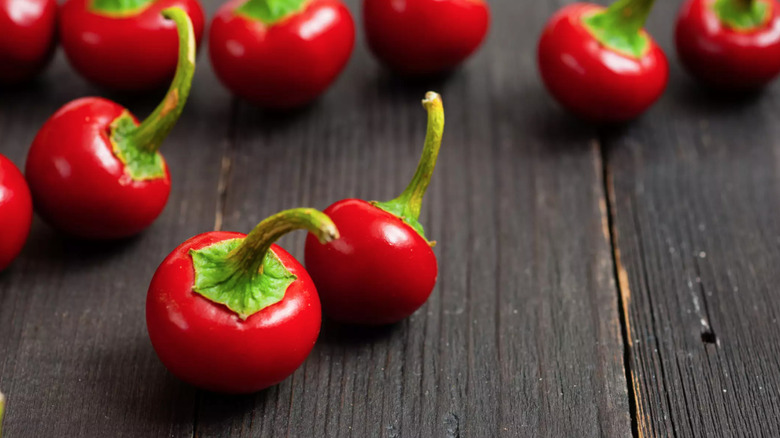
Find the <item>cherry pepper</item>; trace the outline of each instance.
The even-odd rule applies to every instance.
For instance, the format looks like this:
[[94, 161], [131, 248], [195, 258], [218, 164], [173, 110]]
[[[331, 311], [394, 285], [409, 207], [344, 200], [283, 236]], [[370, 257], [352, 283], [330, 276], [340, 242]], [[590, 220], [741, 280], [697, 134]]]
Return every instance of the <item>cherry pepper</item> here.
[[353, 50], [355, 35], [354, 22], [348, 9], [338, 0], [233, 0], [224, 5], [213, 19], [209, 37], [209, 51], [213, 67], [221, 82], [235, 94], [263, 107], [278, 109], [288, 109], [302, 106], [312, 101], [324, 92], [345, 67]]
[[163, 18], [160, 11], [173, 7], [179, 7], [188, 14], [192, 22], [195, 38], [199, 44], [204, 25], [204, 13], [197, 0], [67, 0], [61, 8], [60, 17], [60, 40], [70, 63], [80, 74], [93, 83], [111, 89], [125, 91], [146, 91], [160, 87], [171, 81], [177, 66], [176, 59], [178, 41], [176, 28], [173, 23]]
[[689, 0], [683, 4], [677, 20], [675, 38], [678, 57], [689, 72], [704, 83], [718, 88], [734, 90], [745, 90], [761, 88], [780, 74], [780, 3], [774, 0]]
[[57, 229], [76, 236], [95, 239], [113, 239], [134, 235], [149, 226], [163, 210], [170, 192], [170, 176], [168, 167], [158, 149], [180, 116], [188, 96], [195, 67], [195, 40], [191, 21], [182, 8], [174, 7], [162, 11], [162, 15], [174, 21], [179, 31], [180, 45], [176, 74], [165, 98], [142, 124], [124, 107], [103, 98], [91, 97], [74, 100], [61, 108], [44, 124], [34, 140], [27, 157], [26, 174], [31, 189], [36, 210], [46, 222]]
[[619, 0], [606, 9], [600, 6], [588, 3], [577, 3], [564, 7], [555, 14], [547, 24], [541, 36], [538, 47], [538, 66], [544, 83], [551, 94], [566, 108], [581, 117], [596, 122], [624, 122], [637, 117], [656, 101], [665, 89], [668, 78], [668, 63], [664, 53], [648, 33], [642, 28], [654, 0]]
[[25, 244], [31, 225], [33, 212], [31, 196], [27, 185], [22, 174], [11, 161], [0, 154], [0, 271], [4, 270], [17, 256]]
[[54, 52], [56, 27], [57, 4], [55, 0], [0, 0], [0, 57], [0, 83], [15, 83], [28, 80], [41, 71], [49, 62]]
[[294, 372], [303, 362], [315, 344], [321, 326], [321, 307], [315, 286], [303, 266], [283, 249], [273, 243], [284, 234], [297, 229], [308, 229], [322, 242], [329, 242], [339, 238], [339, 232], [331, 220], [323, 213], [313, 209], [300, 208], [281, 212], [259, 223], [250, 234], [214, 231], [198, 235], [181, 244], [164, 260], [154, 275], [147, 295], [146, 316], [150, 339], [160, 359], [172, 374], [195, 386], [213, 391], [229, 393], [252, 393], [279, 383]]
[[424, 150], [415, 174], [409, 185], [399, 197], [387, 202], [370, 202], [354, 199], [340, 200], [323, 211], [330, 216], [341, 232], [341, 239], [325, 245], [317, 245], [316, 236], [309, 235], [305, 247], [305, 263], [319, 291], [325, 314], [335, 320], [348, 323], [372, 325], [390, 324], [406, 318], [423, 305], [430, 295], [436, 282], [438, 270], [436, 257], [419, 221], [422, 201], [434, 169], [441, 143], [444, 125], [444, 114], [441, 96], [430, 91], [422, 102], [428, 113], [428, 125]]
[[405, 75], [431, 75], [445, 72], [456, 67], [477, 50], [486, 36], [490, 22], [490, 14], [488, 4], [483, 0], [364, 0], [363, 11], [364, 26], [369, 47], [376, 57], [392, 70]]

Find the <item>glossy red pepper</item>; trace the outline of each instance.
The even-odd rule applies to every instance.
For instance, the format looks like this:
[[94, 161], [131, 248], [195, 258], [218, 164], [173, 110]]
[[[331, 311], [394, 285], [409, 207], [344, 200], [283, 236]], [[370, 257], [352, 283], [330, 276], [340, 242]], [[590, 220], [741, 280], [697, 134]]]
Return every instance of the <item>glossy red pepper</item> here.
[[200, 42], [204, 24], [204, 13], [197, 0], [67, 0], [61, 8], [59, 33], [61, 42], [70, 63], [84, 77], [95, 84], [112, 89], [126, 91], [145, 91], [161, 87], [173, 78], [176, 68], [178, 40], [175, 25], [162, 17], [161, 10], [172, 7], [180, 7], [191, 17], [196, 42]]
[[766, 85], [780, 74], [780, 4], [774, 0], [689, 0], [684, 3], [677, 19], [675, 39], [678, 56], [684, 66], [694, 77], [711, 86], [732, 90], [755, 89]]
[[0, 271], [4, 270], [18, 255], [22, 249], [28, 236], [31, 225], [33, 210], [30, 192], [22, 174], [11, 161], [0, 154]]
[[189, 239], [173, 251], [162, 263], [154, 275], [147, 295], [146, 316], [150, 339], [160, 359], [171, 373], [194, 386], [214, 391], [230, 393], [251, 393], [279, 383], [295, 371], [309, 354], [317, 339], [321, 323], [321, 309], [315, 286], [303, 266], [284, 250], [272, 242], [293, 229], [307, 228], [325, 242], [338, 238], [338, 230], [327, 216], [313, 209], [296, 209], [283, 212], [264, 220], [248, 235], [230, 232], [208, 232]]
[[577, 3], [564, 7], [553, 16], [544, 29], [538, 45], [538, 66], [544, 83], [551, 94], [566, 108], [580, 117], [597, 122], [621, 122], [633, 119], [641, 114], [657, 100], [665, 89], [668, 79], [668, 64], [665, 54], [652, 38], [642, 27], [653, 2], [649, 0], [619, 0], [607, 9], [597, 5], [586, 3]]
[[223, 84], [235, 94], [263, 107], [285, 109], [306, 105], [323, 93], [345, 67], [353, 50], [355, 34], [354, 22], [348, 9], [338, 0], [233, 0], [222, 7], [212, 21], [209, 38], [209, 50], [213, 68]]
[[490, 23], [490, 14], [488, 4], [483, 0], [364, 0], [363, 9], [363, 20], [368, 44], [373, 54], [389, 68], [399, 73], [407, 75], [429, 75], [441, 73], [454, 69], [477, 50], [487, 35]]
[[179, 67], [167, 95], [150, 116], [142, 124], [124, 107], [106, 99], [90, 97], [75, 100], [65, 105], [52, 116], [39, 131], [29, 151], [26, 166], [26, 175], [32, 192], [36, 210], [45, 221], [61, 231], [81, 237], [99, 239], [121, 238], [133, 235], [148, 227], [162, 211], [167, 201], [170, 190], [170, 176], [167, 165], [158, 149], [180, 115], [189, 93], [195, 65], [195, 42], [191, 23], [185, 12], [179, 8], [164, 9], [163, 14], [175, 21], [180, 33]]
[[438, 271], [437, 261], [430, 242], [425, 238], [422, 226], [418, 222], [422, 201], [436, 163], [443, 133], [444, 119], [442, 100], [438, 94], [429, 92], [423, 103], [428, 112], [428, 127], [425, 148], [416, 172], [410, 184], [398, 198], [387, 202], [368, 202], [355, 199], [348, 199], [336, 202], [325, 210], [340, 230], [341, 239], [325, 245], [318, 244], [316, 236], [308, 235], [305, 248], [306, 266], [318, 289], [325, 314], [331, 318], [340, 322], [374, 325], [394, 323], [409, 316], [426, 302], [435, 285]]
[[30, 79], [41, 71], [48, 63], [54, 51], [56, 40], [56, 28], [57, 4], [55, 0], [0, 0], [0, 83], [15, 83]]

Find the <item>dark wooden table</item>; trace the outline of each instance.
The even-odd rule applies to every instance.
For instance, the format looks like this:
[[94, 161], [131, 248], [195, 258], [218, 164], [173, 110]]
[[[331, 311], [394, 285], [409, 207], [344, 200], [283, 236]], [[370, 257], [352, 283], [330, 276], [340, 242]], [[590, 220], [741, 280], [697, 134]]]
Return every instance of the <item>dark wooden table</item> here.
[[[493, 0], [494, 24], [485, 48], [447, 79], [409, 84], [384, 72], [369, 55], [361, 35], [350, 66], [332, 89], [312, 107], [294, 114], [273, 115], [232, 99], [215, 78], [203, 51], [186, 113], [163, 147], [175, 184], [167, 209], [153, 226], [139, 237], [119, 243], [89, 243], [63, 238], [36, 220], [27, 247], [12, 268], [0, 274], [0, 387], [10, 399], [5, 426], [7, 437], [183, 437], [272, 436], [395, 437], [780, 436], [780, 153], [780, 87], [749, 98], [719, 99], [698, 88], [675, 63], [671, 34], [678, 1], [659, 1], [648, 25], [673, 62], [669, 87], [661, 101], [639, 120], [621, 128], [595, 128], [569, 117], [545, 94], [535, 70], [535, 44], [543, 23], [563, 2]], [[158, 361], [145, 332], [144, 305], [149, 279], [164, 255], [189, 236], [216, 228], [247, 231], [259, 220], [279, 210], [297, 206], [324, 207], [345, 196], [384, 200], [399, 192], [413, 172], [424, 134], [425, 116], [419, 102], [427, 88], [442, 92], [447, 112], [445, 142], [422, 216], [430, 237], [439, 241], [440, 278], [430, 301], [407, 321], [381, 329], [352, 329], [326, 322], [314, 352], [293, 376], [277, 386], [252, 396], [223, 396], [197, 390], [173, 378]], [[61, 104], [84, 95], [106, 94], [75, 75], [59, 52], [52, 68], [32, 87], [0, 91], [0, 151], [21, 166], [37, 129]], [[161, 96], [135, 97], [108, 94], [144, 117]], [[304, 233], [284, 237], [282, 244], [301, 257]], [[348, 5], [359, 15], [358, 0]]]

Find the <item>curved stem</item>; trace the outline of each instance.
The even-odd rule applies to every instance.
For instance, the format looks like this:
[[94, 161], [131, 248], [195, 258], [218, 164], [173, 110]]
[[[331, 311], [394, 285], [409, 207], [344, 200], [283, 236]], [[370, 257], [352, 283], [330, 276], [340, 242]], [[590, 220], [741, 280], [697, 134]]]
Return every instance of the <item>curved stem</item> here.
[[6, 400], [5, 401], [5, 397], [0, 391], [0, 437], [2, 437], [2, 426], [5, 408]]
[[177, 69], [174, 78], [164, 99], [146, 119], [136, 128], [127, 135], [127, 140], [140, 149], [150, 152], [156, 152], [175, 124], [182, 112], [190, 90], [195, 68], [195, 61], [196, 43], [192, 23], [185, 11], [177, 7], [171, 7], [162, 11], [163, 16], [174, 21], [176, 25], [179, 37], [179, 49]]
[[428, 122], [424, 149], [415, 173], [409, 184], [399, 197], [389, 202], [397, 202], [404, 205], [402, 216], [418, 219], [420, 215], [423, 198], [429, 185], [436, 163], [442, 140], [445, 121], [442, 99], [440, 95], [434, 92], [428, 92], [422, 103], [428, 114]]
[[254, 275], [259, 273], [266, 255], [273, 243], [283, 235], [297, 229], [306, 229], [315, 235], [323, 244], [339, 238], [339, 233], [335, 225], [329, 217], [316, 209], [308, 208], [298, 208], [280, 212], [260, 222], [249, 234], [237, 248], [230, 253], [229, 259], [233, 261], [244, 271]]

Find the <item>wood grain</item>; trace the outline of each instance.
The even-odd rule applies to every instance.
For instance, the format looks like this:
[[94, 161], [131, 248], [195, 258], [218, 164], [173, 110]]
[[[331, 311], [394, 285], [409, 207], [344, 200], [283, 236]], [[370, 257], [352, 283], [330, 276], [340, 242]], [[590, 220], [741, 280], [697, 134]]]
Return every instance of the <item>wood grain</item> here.
[[[190, 101], [179, 123], [162, 148], [172, 173], [173, 191], [165, 211], [151, 228], [136, 238], [114, 243], [93, 243], [63, 238], [36, 219], [26, 248], [10, 269], [0, 274], [0, 387], [8, 398], [4, 437], [80, 436], [85, 437], [149, 437], [192, 436], [197, 391], [171, 377], [159, 362], [147, 338], [144, 314], [145, 296], [149, 281], [160, 260], [186, 237], [212, 229], [218, 200], [217, 184], [230, 121], [230, 102], [201, 56]], [[106, 95], [104, 91], [88, 85], [71, 70], [60, 52], [48, 72], [35, 83], [20, 89], [0, 91], [0, 150], [22, 168], [28, 147], [44, 120], [68, 100], [87, 95]], [[150, 112], [165, 90], [142, 97], [107, 95], [142, 117]]]
[[[447, 78], [408, 84], [385, 73], [370, 57], [361, 40], [350, 66], [334, 88], [312, 107], [295, 114], [276, 116], [240, 104], [223, 222], [226, 229], [247, 231], [259, 220], [279, 210], [300, 205], [323, 208], [340, 198], [389, 199], [402, 189], [414, 170], [424, 135], [425, 114], [419, 102], [428, 88], [442, 93], [447, 114], [446, 140], [422, 215], [429, 236], [439, 241], [440, 278], [430, 302], [404, 323], [381, 329], [350, 328], [326, 322], [318, 345], [303, 367], [285, 382], [256, 396], [236, 398], [203, 393], [197, 417], [197, 437], [257, 436], [440, 436], [444, 437], [541, 436], [628, 436], [631, 432], [616, 288], [614, 284], [599, 150], [595, 146], [596, 132], [565, 116], [547, 100], [538, 82], [531, 54], [541, 25], [554, 8], [549, 4], [519, 4], [509, 0], [493, 2], [495, 22], [488, 46], [464, 68]], [[301, 258], [303, 233], [284, 238], [281, 244]]]
[[[618, 269], [624, 276], [621, 292], [627, 311], [633, 389], [636, 395], [638, 427], [641, 436], [780, 436], [780, 380], [778, 327], [780, 267], [780, 145], [777, 118], [780, 95], [776, 86], [748, 98], [722, 97], [697, 87], [673, 62], [669, 89], [661, 102], [643, 118], [625, 129], [604, 133], [615, 236], [620, 262]], [[671, 57], [674, 53], [671, 38], [675, 4], [659, 3], [649, 26]]]
[[[0, 386], [10, 399], [5, 433], [10, 437], [67, 436], [200, 436], [351, 436], [358, 437], [629, 436], [631, 421], [601, 158], [596, 131], [566, 116], [545, 94], [536, 75], [533, 56], [537, 34], [557, 4], [495, 0], [493, 32], [484, 49], [462, 69], [445, 78], [410, 84], [390, 75], [374, 62], [361, 39], [348, 69], [332, 90], [311, 107], [292, 114], [274, 115], [232, 100], [216, 81], [202, 52], [190, 104], [163, 149], [173, 173], [174, 189], [166, 212], [150, 230], [126, 243], [96, 244], [64, 239], [37, 222], [27, 248], [11, 269], [0, 275]], [[341, 198], [389, 199], [402, 189], [414, 169], [425, 132], [425, 116], [419, 101], [429, 88], [443, 93], [447, 114], [445, 143], [421, 218], [429, 235], [439, 241], [440, 278], [431, 299], [417, 314], [394, 326], [368, 330], [325, 322], [319, 343], [306, 363], [284, 383], [252, 396], [224, 396], [195, 390], [170, 376], [156, 358], [146, 336], [143, 312], [147, 284], [158, 262], [183, 239], [214, 227], [245, 231], [271, 213], [294, 206], [324, 207]], [[60, 56], [47, 74], [31, 88], [0, 92], [0, 150], [20, 165], [36, 130], [54, 110], [73, 97], [103, 93], [79, 79]], [[144, 116], [158, 97], [111, 96]], [[304, 235], [286, 236], [280, 243], [300, 258]], [[359, 1], [347, 2], [358, 17]], [[213, 13], [218, 2], [210, 1], [207, 8]]]

